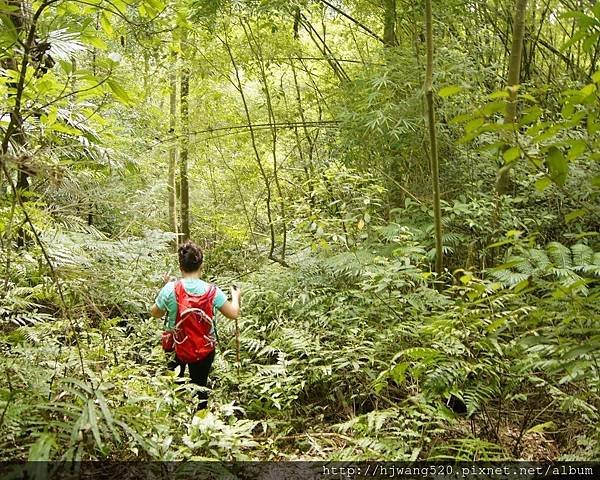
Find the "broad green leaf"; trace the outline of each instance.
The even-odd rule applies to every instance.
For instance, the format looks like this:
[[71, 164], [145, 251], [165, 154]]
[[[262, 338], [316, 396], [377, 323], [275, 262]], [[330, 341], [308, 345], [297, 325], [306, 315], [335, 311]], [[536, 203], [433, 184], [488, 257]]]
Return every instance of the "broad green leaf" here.
[[591, 138], [592, 137], [599, 131], [600, 131], [600, 125], [597, 120], [597, 112], [595, 111], [591, 111], [588, 116], [587, 121], [587, 128], [588, 134]]
[[485, 116], [489, 116], [495, 113], [502, 112], [504, 112], [506, 107], [506, 102], [502, 101], [497, 101], [495, 102], [491, 102], [486, 104], [481, 110], [481, 111]]
[[524, 114], [520, 120], [519, 124], [524, 125], [535, 122], [541, 117], [543, 112], [541, 108], [537, 105], [529, 108], [525, 110]]
[[529, 279], [524, 279], [512, 287], [512, 288], [516, 294], [522, 291], [528, 287], [529, 285]]
[[540, 143], [551, 138], [561, 131], [563, 127], [560, 125], [554, 125], [550, 127], [545, 131], [534, 137], [533, 141]]
[[586, 117], [588, 111], [582, 110], [573, 114], [572, 117], [563, 124], [563, 128], [573, 128], [579, 126], [580, 122]]
[[59, 64], [64, 73], [65, 73], [68, 75], [70, 75], [72, 73], [73, 69], [73, 64], [72, 62], [64, 61], [58, 61]]
[[[600, 83], [600, 70], [597, 70], [592, 76], [592, 80], [596, 83]], [[599, 6], [600, 4], [600, 3], [598, 4]]]
[[594, 48], [598, 41], [598, 39], [600, 35], [597, 31], [584, 39], [582, 46], [583, 47], [583, 51], [588, 52]]
[[579, 14], [576, 16], [578, 25], [583, 29], [590, 29], [588, 28], [594, 26], [598, 23], [595, 18], [592, 17], [587, 15], [580, 12], [576, 12]]
[[439, 351], [433, 348], [425, 347], [413, 347], [407, 349], [403, 352], [407, 357], [415, 359], [421, 359], [427, 361], [440, 356], [444, 355]]
[[125, 13], [127, 8], [127, 4], [125, 1], [121, 0], [113, 0], [112, 3], [116, 9], [117, 10], [121, 13]]
[[81, 39], [83, 42], [91, 46], [100, 50], [106, 50], [108, 47], [106, 43], [101, 39], [99, 37], [93, 36], [82, 36]]
[[146, 2], [154, 8], [154, 9], [159, 11], [163, 9], [164, 7], [164, 5], [162, 1], [160, 0], [146, 0]]
[[488, 95], [488, 98], [493, 99], [501, 98], [505, 99], [509, 98], [509, 94], [508, 91], [504, 90], [500, 91], [494, 92], [492, 94]]
[[11, 69], [6, 69], [2, 71], [3, 76], [6, 76], [8, 81], [9, 80], [13, 82], [17, 82], [19, 78], [20, 74], [18, 71]]
[[571, 37], [560, 49], [560, 50], [565, 51], [569, 49], [569, 47], [570, 47], [578, 42], [582, 39], [586, 37], [587, 33], [585, 30], [580, 29], [573, 35]]
[[457, 124], [464, 123], [464, 122], [473, 118], [473, 114], [471, 113], [464, 113], [466, 114], [461, 114], [456, 116], [450, 120], [449, 124]]
[[565, 215], [565, 223], [569, 223], [576, 219], [586, 215], [588, 212], [588, 210], [584, 208], [580, 209], [578, 209], [571, 212]]
[[103, 30], [107, 35], [111, 39], [114, 33], [114, 32], [109, 15], [105, 10], [100, 16], [100, 24]]
[[472, 132], [468, 133], [459, 138], [457, 141], [458, 144], [463, 144], [467, 143], [471, 141], [477, 136], [475, 132]]
[[567, 119], [571, 118], [573, 114], [575, 109], [575, 105], [567, 101], [561, 110], [561, 114], [563, 118]]
[[486, 123], [481, 127], [481, 131], [486, 132], [500, 132], [505, 131], [503, 132], [513, 131], [515, 127], [512, 123], [505, 123], [496, 122], [492, 123]]
[[544, 176], [535, 181], [535, 186], [536, 190], [540, 192], [544, 191], [546, 188], [552, 184], [552, 182], [549, 177]]
[[496, 154], [499, 150], [504, 148], [506, 144], [504, 142], [498, 141], [500, 142], [496, 142], [489, 144], [485, 144], [481, 146], [476, 149], [478, 151], [486, 152], [490, 152], [494, 154]]
[[584, 98], [585, 98], [592, 94], [596, 91], [596, 85], [592, 83], [585, 86], [581, 89], [580, 88], [580, 93], [583, 99]]
[[456, 85], [453, 85], [442, 88], [438, 93], [438, 95], [443, 98], [449, 97], [454, 95], [462, 91], [464, 89], [460, 86]]
[[559, 185], [564, 185], [568, 172], [568, 162], [567, 160], [559, 149], [553, 146], [549, 150], [546, 157], [546, 165], [549, 171], [552, 180]]
[[0, 14], [0, 19], [3, 26], [4, 32], [7, 36], [8, 40], [7, 44], [12, 44], [18, 40], [18, 34], [13, 22], [12, 21], [10, 16], [5, 14], [9, 8], [7, 4], [3, 2], [0, 8], [2, 8], [2, 14]]
[[471, 133], [484, 124], [484, 119], [482, 118], [476, 118], [466, 123], [465, 128], [466, 133]]
[[48, 125], [54, 125], [57, 119], [58, 109], [54, 104], [49, 110], [48, 115], [47, 113], [46, 124]]
[[582, 155], [587, 149], [587, 144], [582, 140], [574, 140], [571, 142], [569, 142], [571, 145], [567, 158], [571, 161], [576, 159]]
[[523, 93], [518, 96], [519, 98], [531, 101], [532, 102], [537, 103], [537, 99], [533, 96], [532, 95], [527, 93]]
[[63, 123], [55, 122], [49, 126], [52, 131], [66, 134], [71, 135], [80, 135], [81, 131], [77, 129], [64, 124]]
[[521, 153], [521, 149], [517, 146], [513, 146], [505, 151], [503, 154], [503, 156], [505, 164], [508, 164], [513, 162], [519, 158]]
[[107, 82], [115, 97], [125, 104], [130, 104], [132, 101], [130, 97], [127, 92], [120, 84], [113, 80], [109, 80]]

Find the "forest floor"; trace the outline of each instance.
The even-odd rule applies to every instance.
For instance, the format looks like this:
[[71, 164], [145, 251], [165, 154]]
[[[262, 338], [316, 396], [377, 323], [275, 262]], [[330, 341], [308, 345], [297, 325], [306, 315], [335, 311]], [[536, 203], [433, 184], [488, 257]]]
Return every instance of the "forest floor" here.
[[[7, 402], [2, 413], [3, 450], [9, 458], [44, 458], [185, 459], [326, 459], [401, 460], [430, 459], [483, 460], [514, 459], [535, 460], [584, 459], [593, 454], [598, 431], [596, 384], [578, 371], [593, 368], [579, 344], [548, 337], [541, 343], [532, 342], [531, 333], [549, 335], [546, 325], [566, 316], [581, 328], [592, 328], [598, 307], [582, 299], [531, 305], [529, 297], [480, 279], [438, 292], [428, 286], [419, 267], [409, 262], [363, 252], [357, 265], [355, 254], [309, 256], [287, 268], [276, 265], [265, 266], [244, 278], [239, 364], [236, 351], [235, 322], [218, 318], [219, 345], [210, 378], [211, 396], [208, 410], [196, 413], [192, 398], [194, 386], [168, 369], [160, 344], [162, 321], [149, 318], [146, 308], [156, 294], [161, 265], [169, 261], [170, 254], [129, 257], [125, 249], [118, 260], [111, 249], [113, 275], [98, 276], [93, 290], [75, 275], [63, 284], [73, 305], [68, 316], [45, 313], [40, 301], [29, 315], [12, 316], [30, 322], [4, 332], [0, 346], [9, 384], [3, 391]], [[121, 267], [133, 258], [137, 264], [134, 275]], [[561, 369], [566, 355], [579, 370]], [[215, 282], [225, 287], [235, 278], [221, 275]], [[19, 292], [24, 297], [41, 293], [33, 289]], [[544, 324], [536, 327], [537, 315], [543, 315]], [[49, 279], [44, 291], [53, 287]]]

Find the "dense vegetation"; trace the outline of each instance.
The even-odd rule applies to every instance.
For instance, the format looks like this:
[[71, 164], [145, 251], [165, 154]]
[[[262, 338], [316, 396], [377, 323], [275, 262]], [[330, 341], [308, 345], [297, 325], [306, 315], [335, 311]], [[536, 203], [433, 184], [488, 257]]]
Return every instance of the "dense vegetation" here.
[[[459, 459], [596, 459], [600, 458], [600, 245], [598, 240], [600, 168], [600, 2], [501, 0], [331, 0], [192, 0], [0, 0], [0, 240], [2, 287], [0, 291], [0, 448], [5, 459]], [[167, 369], [159, 341], [163, 322], [149, 318], [148, 310], [167, 270], [178, 271], [173, 247], [183, 238], [194, 238], [206, 251], [205, 276], [224, 288], [237, 281], [244, 292], [238, 344], [235, 322], [218, 319], [220, 345], [211, 376], [212, 394], [208, 411], [193, 414], [189, 385]]]

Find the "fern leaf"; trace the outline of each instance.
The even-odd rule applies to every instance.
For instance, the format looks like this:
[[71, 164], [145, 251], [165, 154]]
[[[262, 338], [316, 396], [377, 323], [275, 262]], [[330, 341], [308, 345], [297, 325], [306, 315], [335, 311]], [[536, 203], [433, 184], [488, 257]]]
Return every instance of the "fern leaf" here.
[[588, 246], [584, 244], [578, 243], [571, 247], [573, 262], [576, 267], [585, 265], [593, 263], [594, 251]]
[[552, 242], [547, 245], [547, 250], [552, 261], [557, 267], [562, 268], [567, 268], [572, 267], [571, 251], [569, 248], [558, 242]]

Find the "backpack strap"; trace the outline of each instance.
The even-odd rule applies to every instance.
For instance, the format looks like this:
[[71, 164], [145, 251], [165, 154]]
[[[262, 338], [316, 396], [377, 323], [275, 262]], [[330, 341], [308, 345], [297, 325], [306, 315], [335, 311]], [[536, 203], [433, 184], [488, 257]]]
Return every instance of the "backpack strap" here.
[[179, 304], [180, 304], [178, 295], [178, 291], [182, 288], [183, 288], [183, 284], [181, 279], [180, 279], [175, 282], [174, 289], [174, 294], [177, 308], [176, 313], [175, 326], [177, 326], [179, 322], [180, 314]]
[[[209, 321], [211, 320], [203, 310], [195, 308], [189, 308], [180, 313], [180, 305], [178, 293], [182, 291], [186, 294], [186, 290], [181, 279], [175, 282], [174, 289], [174, 293], [177, 306], [176, 319], [175, 324], [180, 325], [181, 317], [194, 311], [198, 313], [204, 318]], [[208, 284], [208, 288], [201, 296], [207, 296], [211, 306], [214, 311], [214, 299], [216, 295], [217, 291], [215, 284]]]
[[213, 313], [212, 323], [214, 332], [215, 338], [217, 345], [220, 345], [218, 335], [216, 317], [214, 310], [214, 300], [217, 292], [217, 288], [214, 284], [210, 283], [208, 288], [207, 293], [210, 294], [210, 302]]

